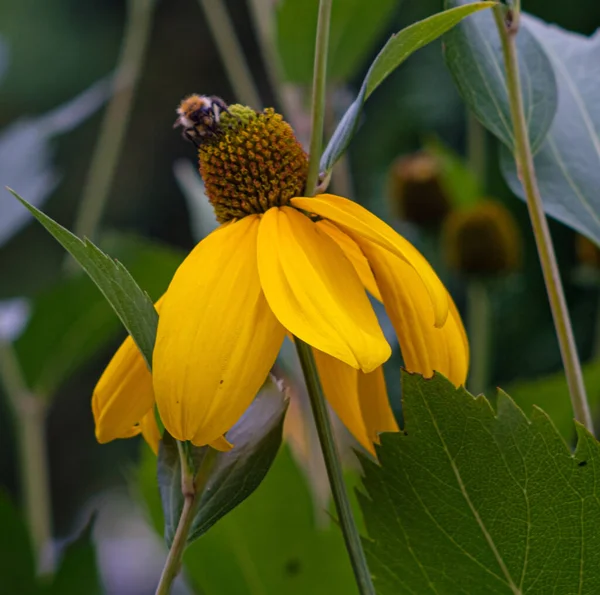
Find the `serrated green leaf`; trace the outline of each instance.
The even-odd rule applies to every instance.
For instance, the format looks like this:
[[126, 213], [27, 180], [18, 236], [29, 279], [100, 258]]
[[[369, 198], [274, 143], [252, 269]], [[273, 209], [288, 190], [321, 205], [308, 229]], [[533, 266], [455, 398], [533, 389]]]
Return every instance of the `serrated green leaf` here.
[[[188, 542], [192, 542], [201, 536], [220, 519], [244, 500], [259, 486], [272, 464], [281, 443], [283, 421], [288, 402], [279, 392], [273, 389], [263, 389], [237, 424], [228, 432], [227, 438], [235, 447], [229, 451], [216, 454], [215, 461], [210, 471], [209, 479], [202, 494], [188, 537]], [[165, 538], [168, 544], [172, 543], [183, 505], [183, 499], [181, 491], [181, 468], [176, 442], [166, 433], [159, 447], [158, 466], [158, 480], [165, 520]], [[210, 447], [195, 447], [190, 445], [191, 457], [197, 470]]]
[[[519, 407], [527, 414], [535, 406], [544, 410], [552, 420], [557, 429], [570, 444], [575, 437], [574, 418], [572, 406], [569, 394], [569, 390], [564, 372], [560, 371], [556, 373], [536, 379], [520, 380], [509, 385], [507, 391]], [[582, 371], [593, 418], [597, 420], [600, 413], [600, 362], [596, 361], [582, 365]]]
[[[86, 275], [82, 275], [61, 279], [53, 286], [35, 297], [32, 302], [31, 317], [24, 332], [16, 342], [17, 353], [28, 385], [37, 394], [51, 396], [69, 376], [117, 335], [120, 325], [110, 306]], [[137, 237], [119, 234], [112, 234], [102, 238], [101, 246], [118, 259], [155, 302], [164, 292], [185, 254], [181, 251]]]
[[46, 595], [101, 595], [103, 591], [96, 563], [96, 553], [92, 538], [92, 521], [79, 537], [65, 548], [58, 570], [51, 584], [42, 592]]
[[4, 493], [0, 491], [0, 591], [7, 594], [34, 595], [40, 592], [35, 581], [35, 569], [34, 558], [28, 531], [23, 519], [10, 500]]
[[[399, 4], [399, 0], [379, 0], [375, 3], [366, 3], [362, 0], [337, 0], [333, 3], [332, 10], [328, 59], [328, 76], [331, 81], [346, 81], [355, 74], [387, 24], [390, 17]], [[278, 4], [276, 24], [277, 28], [277, 43], [286, 81], [308, 85], [312, 79], [314, 50], [319, 0], [284, 0]]]
[[346, 112], [333, 134], [321, 158], [320, 165], [321, 171], [328, 172], [346, 150], [358, 126], [363, 104], [377, 87], [399, 66], [413, 53], [436, 39], [456, 25], [464, 18], [476, 12], [493, 6], [495, 2], [476, 2], [468, 5], [450, 9], [432, 16], [416, 23], [404, 29], [390, 38], [373, 62], [364, 80], [358, 95]]
[[[444, 36], [444, 52], [446, 63], [464, 100], [479, 120], [512, 151], [514, 146], [513, 131], [507, 92], [503, 57], [500, 40], [492, 13], [486, 12], [472, 16]], [[517, 39], [519, 66], [525, 112], [531, 146], [534, 152], [540, 148], [551, 125], [557, 109], [558, 94], [554, 70], [543, 48], [525, 26], [521, 27]], [[451, 7], [470, 6], [470, 0], [446, 0], [446, 5]]]
[[[548, 56], [556, 74], [558, 86], [558, 110], [544, 143], [533, 159], [545, 211], [551, 216], [600, 244], [600, 132], [600, 86], [591, 82], [600, 79], [600, 32], [588, 37], [562, 29], [525, 14], [522, 19], [523, 27], [537, 40]], [[510, 188], [523, 199], [524, 194], [512, 156], [504, 150], [501, 157], [502, 169]]]
[[501, 595], [600, 592], [600, 567], [597, 562], [600, 549], [600, 501], [597, 488], [600, 470], [600, 444], [579, 425], [577, 429], [579, 441], [576, 452], [572, 454], [546, 414], [535, 408], [530, 421], [505, 393], [499, 394], [496, 413], [484, 397], [475, 398], [438, 375], [428, 381], [417, 375], [403, 374], [405, 427], [403, 433], [382, 435], [382, 446], [377, 449], [380, 465], [364, 461], [366, 497], [360, 498], [370, 538], [365, 544], [378, 595], [405, 593], [481, 593]]
[[137, 284], [127, 269], [120, 263], [112, 259], [88, 240], [82, 240], [31, 205], [15, 192], [9, 189], [15, 198], [19, 200], [61, 245], [71, 254], [99, 288], [138, 346], [149, 367], [151, 366], [152, 356], [158, 320], [158, 316], [150, 298]]

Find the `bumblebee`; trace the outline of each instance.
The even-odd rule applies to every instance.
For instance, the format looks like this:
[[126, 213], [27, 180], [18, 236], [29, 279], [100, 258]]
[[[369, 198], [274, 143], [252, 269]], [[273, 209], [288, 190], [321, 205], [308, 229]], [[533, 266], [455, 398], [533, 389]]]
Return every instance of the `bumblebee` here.
[[177, 110], [178, 117], [174, 124], [174, 128], [183, 127], [183, 136], [199, 147], [204, 139], [215, 137], [218, 134], [221, 114], [228, 111], [227, 104], [220, 97], [194, 94], [184, 99], [180, 104]]

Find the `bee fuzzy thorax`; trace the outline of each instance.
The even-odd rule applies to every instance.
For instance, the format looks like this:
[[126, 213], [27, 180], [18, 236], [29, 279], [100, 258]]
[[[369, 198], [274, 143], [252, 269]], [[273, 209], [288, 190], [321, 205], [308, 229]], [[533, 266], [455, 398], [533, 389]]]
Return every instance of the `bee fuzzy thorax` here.
[[176, 111], [178, 116], [173, 127], [183, 127], [183, 136], [198, 146], [199, 146], [203, 139], [217, 135], [219, 128], [222, 113], [228, 110], [227, 104], [221, 99], [217, 97], [193, 94], [183, 99]]

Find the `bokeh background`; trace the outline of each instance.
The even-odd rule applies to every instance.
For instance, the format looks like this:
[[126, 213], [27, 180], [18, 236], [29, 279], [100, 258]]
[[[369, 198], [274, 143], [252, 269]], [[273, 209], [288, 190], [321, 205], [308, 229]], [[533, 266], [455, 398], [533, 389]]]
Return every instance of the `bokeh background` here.
[[[53, 518], [57, 540], [66, 539], [84, 524], [92, 509], [100, 509], [96, 525], [97, 550], [106, 593], [151, 593], [164, 553], [159, 540], [145, 520], [129, 489], [145, 447], [138, 439], [100, 445], [95, 442], [90, 398], [95, 382], [125, 333], [90, 281], [67, 270], [64, 251], [39, 225], [22, 216], [24, 210], [7, 191], [0, 190], [0, 333], [14, 342], [28, 383], [48, 400], [47, 439], [50, 464]], [[100, 132], [127, 20], [128, 6], [124, 0], [25, 0], [0, 3], [0, 186], [9, 185], [64, 226], [73, 228]], [[161, 294], [182, 256], [194, 245], [202, 225], [211, 226], [210, 216], [194, 224], [194, 149], [172, 127], [178, 102], [190, 92], [219, 95], [230, 103], [238, 101], [202, 8], [196, 0], [156, 0], [148, 45], [124, 142], [96, 240], [111, 255], [123, 261], [153, 298]], [[427, 254], [450, 289], [463, 314], [467, 314], [467, 280], [447, 267], [439, 231], [426, 232], [400, 219], [389, 193], [390, 167], [397, 158], [418, 151], [429, 138], [436, 137], [459, 155], [466, 155], [466, 112], [443, 61], [441, 41], [421, 50], [397, 70], [367, 102], [361, 130], [353, 141], [345, 167], [348, 175], [334, 184], [401, 230]], [[525, 205], [508, 191], [497, 166], [495, 142], [488, 138], [485, 195], [500, 200], [515, 217], [523, 244], [520, 269], [486, 284], [491, 305], [491, 353], [488, 386], [514, 387], [525, 405], [533, 403], [542, 386], [568, 401], [560, 375], [560, 357]], [[274, 89], [258, 38], [252, 8], [243, 0], [225, 2], [264, 106], [277, 106], [283, 89], [299, 108], [292, 120], [305, 135], [307, 90], [306, 66], [313, 60], [300, 35], [293, 36], [294, 27], [313, 35], [317, 3], [313, 0], [264, 2], [270, 11], [275, 44], [281, 51], [284, 88]], [[591, 399], [600, 397], [600, 374], [593, 362], [598, 341], [599, 278], [578, 260], [575, 234], [563, 225], [550, 222], [580, 353], [585, 362]], [[330, 119], [333, 124], [354, 97], [371, 60], [392, 32], [442, 9], [440, 0], [392, 1], [385, 16], [373, 28], [361, 54], [352, 56], [347, 69], [331, 84]], [[593, 2], [564, 3], [557, 0], [526, 0], [525, 9], [549, 22], [589, 35], [600, 25], [600, 4]], [[285, 449], [277, 474], [266, 487], [271, 495], [281, 489], [288, 507], [298, 506], [308, 523], [312, 522], [310, 494], [322, 488], [308, 486]], [[0, 399], [0, 488], [19, 502], [15, 428], [6, 398]], [[391, 398], [399, 412], [399, 356], [397, 352], [387, 368]], [[305, 571], [302, 558], [291, 556], [279, 571], [293, 581]], [[227, 574], [233, 564], [226, 548], [210, 562]], [[270, 540], [311, 540], [295, 536], [280, 518], [280, 533]], [[203, 576], [205, 592], [242, 593], [237, 587], [205, 588], [213, 579]], [[344, 48], [360, 32], [346, 31], [340, 45], [341, 64], [345, 61]], [[289, 19], [276, 19], [289, 14], [302, 16], [290, 27]], [[246, 531], [243, 519], [230, 527]], [[299, 482], [297, 490], [283, 490], [294, 481]], [[230, 541], [245, 541], [232, 533]]]

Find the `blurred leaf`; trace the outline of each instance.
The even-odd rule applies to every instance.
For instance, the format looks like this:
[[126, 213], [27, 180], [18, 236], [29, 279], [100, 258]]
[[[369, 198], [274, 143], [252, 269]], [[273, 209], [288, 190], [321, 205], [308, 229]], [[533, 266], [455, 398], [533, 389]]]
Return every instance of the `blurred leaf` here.
[[0, 35], [0, 83], [5, 75], [9, 65], [10, 49], [5, 39]]
[[[379, 0], [367, 3], [362, 0], [335, 0], [332, 9], [328, 63], [328, 77], [330, 81], [348, 81], [362, 66], [364, 61], [378, 39], [389, 24], [389, 19], [399, 4], [398, 0]], [[279, 4], [277, 12], [277, 41], [286, 81], [307, 84], [312, 82], [315, 41], [319, 0], [282, 0]]]
[[476, 176], [469, 168], [463, 159], [440, 141], [437, 139], [431, 139], [425, 145], [426, 151], [435, 157], [440, 165], [441, 169], [441, 183], [446, 193], [450, 196], [453, 207], [459, 209], [468, 208], [474, 206], [482, 197], [482, 190]]
[[[558, 110], [544, 143], [535, 156], [534, 163], [545, 211], [551, 216], [588, 237], [600, 245], [600, 126], [600, 87], [597, 83], [600, 78], [600, 32], [589, 38], [546, 23], [530, 16], [524, 16], [522, 20], [523, 25], [545, 50], [555, 71], [558, 85]], [[503, 172], [511, 189], [523, 199], [524, 193], [518, 178], [513, 158], [507, 151], [503, 151], [501, 159]]]
[[494, 2], [477, 2], [468, 5], [451, 9], [434, 15], [428, 18], [413, 24], [391, 37], [372, 63], [367, 74], [357, 97], [348, 109], [334, 132], [321, 158], [320, 167], [321, 171], [329, 171], [346, 150], [357, 129], [364, 102], [381, 83], [403, 62], [413, 53], [428, 44], [453, 27], [467, 16], [473, 13], [493, 6]]
[[[492, 12], [483, 12], [467, 20], [444, 36], [445, 60], [460, 93], [468, 106], [482, 123], [509, 148], [513, 150], [513, 131], [505, 79], [505, 72], [500, 40]], [[523, 94], [524, 106], [532, 151], [537, 151], [541, 146], [551, 125], [557, 109], [558, 95], [556, 80], [553, 68], [544, 50], [526, 26], [522, 26], [516, 38], [518, 51], [520, 76]], [[446, 6], [469, 5], [469, 0], [446, 0]]]
[[206, 236], [217, 228], [219, 224], [216, 218], [215, 212], [206, 195], [203, 182], [198, 171], [189, 160], [182, 159], [175, 162], [173, 167], [175, 178], [185, 198], [190, 218], [190, 224], [193, 237], [197, 242], [201, 241]]
[[254, 495], [224, 518], [206, 534], [190, 546], [184, 556], [185, 570], [202, 595], [221, 595], [225, 593], [240, 595], [252, 595], [259, 593], [266, 595], [330, 595], [334, 594], [353, 595], [357, 592], [347, 554], [339, 527], [333, 524], [324, 530], [316, 527], [311, 496], [301, 473], [292, 459], [288, 450], [283, 449], [266, 478]]
[[[575, 436], [573, 421], [574, 416], [565, 375], [562, 371], [557, 373], [532, 380], [523, 380], [511, 384], [507, 390], [518, 406], [527, 414], [535, 406], [544, 410], [552, 420], [557, 429], [568, 442], [572, 442]], [[600, 412], [600, 362], [591, 362], [583, 365], [584, 380], [592, 413], [594, 419], [598, 419]]]
[[14, 342], [21, 334], [27, 325], [30, 315], [31, 310], [29, 301], [23, 298], [14, 298], [0, 301], [0, 341]]
[[428, 381], [417, 375], [403, 374], [405, 432], [382, 435], [382, 446], [377, 449], [381, 466], [364, 460], [366, 495], [360, 498], [370, 538], [365, 544], [378, 594], [417, 593], [475, 593], [498, 594], [600, 593], [600, 567], [597, 563], [600, 547], [600, 503], [597, 492], [600, 446], [582, 426], [577, 425], [579, 443], [573, 456], [545, 413], [536, 408], [530, 421], [505, 393], [499, 394], [497, 415], [484, 397], [475, 398], [438, 375]]
[[82, 534], [65, 548], [58, 570], [51, 585], [42, 591], [46, 595], [102, 595], [103, 591], [101, 584], [96, 562], [96, 553], [92, 538], [92, 531], [93, 521], [91, 521]]
[[[33, 301], [31, 319], [25, 331], [15, 344], [28, 385], [37, 393], [50, 397], [68, 377], [112, 339], [118, 332], [120, 324], [111, 307], [86, 275], [81, 275], [62, 279], [54, 286], [37, 296]], [[102, 239], [102, 246], [124, 264], [140, 286], [156, 301], [166, 289], [176, 269], [183, 259], [184, 254], [167, 246], [136, 237], [113, 234]]]
[[35, 565], [28, 530], [22, 517], [5, 494], [0, 491], [0, 589], [1, 593], [25, 595], [35, 594], [39, 592], [35, 582]]
[[[19, 120], [9, 126], [0, 133], [0, 185], [14, 187], [22, 194], [29, 197], [29, 202], [35, 206], [41, 206], [56, 187], [59, 177], [52, 164], [52, 153], [50, 143], [54, 136], [70, 131], [94, 113], [106, 100], [110, 93], [110, 84], [108, 79], [103, 79], [93, 85], [75, 98], [54, 110], [38, 118]], [[0, 246], [7, 241], [29, 221], [30, 217], [15, 201], [1, 199], [0, 204]]]
[[[221, 452], [217, 454], [190, 530], [188, 542], [194, 541], [205, 533], [220, 519], [246, 499], [261, 483], [272, 464], [281, 444], [283, 422], [289, 399], [273, 388], [261, 391], [239, 422], [227, 434], [227, 438], [235, 447], [228, 452]], [[158, 480], [165, 516], [165, 538], [169, 546], [174, 537], [183, 504], [181, 489], [181, 474], [180, 461], [176, 441], [165, 432], [159, 448], [158, 465]], [[197, 470], [210, 447], [195, 447], [190, 445], [191, 454]]]
[[57, 241], [73, 256], [94, 282], [108, 301], [138, 346], [149, 367], [151, 366], [158, 316], [152, 302], [146, 293], [141, 290], [129, 272], [121, 263], [113, 260], [88, 240], [81, 240], [23, 199], [11, 189], [12, 194], [29, 210]]

